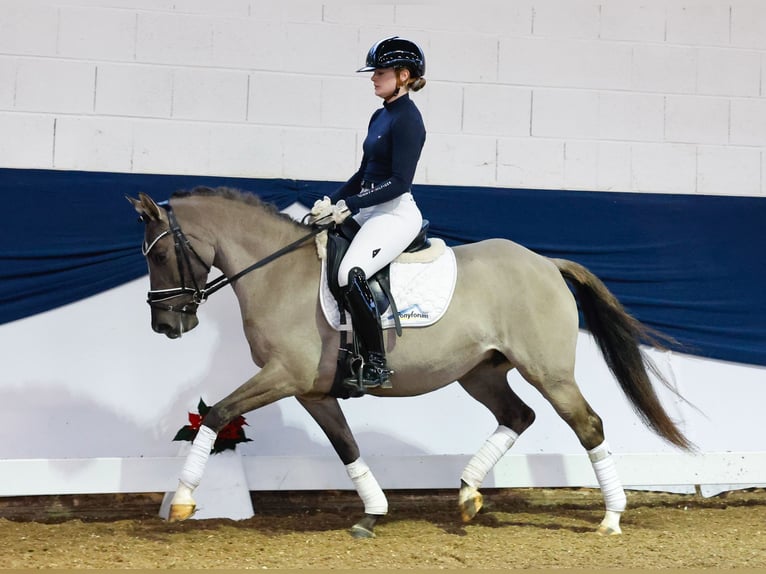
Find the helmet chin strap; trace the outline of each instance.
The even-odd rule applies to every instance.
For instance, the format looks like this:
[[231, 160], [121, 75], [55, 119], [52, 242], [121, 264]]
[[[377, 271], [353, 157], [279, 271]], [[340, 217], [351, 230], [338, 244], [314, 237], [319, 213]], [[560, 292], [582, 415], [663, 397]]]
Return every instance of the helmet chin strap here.
[[386, 102], [389, 102], [396, 98], [399, 93], [402, 86], [404, 85], [401, 79], [401, 74], [397, 72], [396, 75], [396, 87], [392, 95], [385, 99]]

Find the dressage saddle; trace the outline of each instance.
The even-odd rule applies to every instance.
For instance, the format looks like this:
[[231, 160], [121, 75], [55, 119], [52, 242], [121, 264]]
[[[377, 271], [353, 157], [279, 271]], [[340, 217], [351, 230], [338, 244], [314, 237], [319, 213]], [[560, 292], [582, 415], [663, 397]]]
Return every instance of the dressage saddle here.
[[[340, 310], [344, 309], [344, 299], [341, 288], [338, 283], [338, 271], [341, 262], [360, 226], [353, 218], [347, 218], [343, 223], [328, 230], [327, 247], [327, 278], [330, 291], [337, 302]], [[390, 307], [393, 313], [396, 333], [400, 336], [402, 332], [399, 316], [394, 298], [391, 293], [390, 278], [390, 264], [386, 266], [366, 280], [371, 290], [379, 314], [383, 313]], [[342, 383], [351, 375], [348, 358], [354, 354], [353, 345], [348, 339], [346, 330], [341, 329], [341, 344], [339, 349], [338, 366], [330, 395], [340, 398], [364, 396], [364, 390], [348, 387]], [[428, 236], [429, 221], [424, 219], [420, 231], [404, 252], [410, 254], [427, 248], [431, 245]], [[341, 313], [341, 324], [345, 324], [345, 314]]]

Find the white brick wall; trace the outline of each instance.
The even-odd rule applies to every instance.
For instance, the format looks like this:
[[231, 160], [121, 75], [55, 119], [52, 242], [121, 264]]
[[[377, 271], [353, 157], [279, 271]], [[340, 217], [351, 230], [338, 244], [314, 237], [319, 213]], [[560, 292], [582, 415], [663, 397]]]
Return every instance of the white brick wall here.
[[101, 115], [110, 116], [129, 116], [139, 118], [167, 118], [171, 116], [173, 85], [173, 68], [167, 67], [130, 64], [100, 64], [98, 70], [95, 112]]
[[49, 115], [38, 115], [22, 113], [12, 113], [0, 112], [0, 155], [4, 166], [23, 168], [37, 168], [41, 166], [51, 167], [55, 132], [55, 119]]
[[173, 118], [203, 120], [219, 122], [242, 122], [248, 118], [248, 96], [250, 79], [245, 71], [191, 68], [180, 68], [173, 71], [172, 108]]
[[56, 119], [56, 151], [53, 161], [53, 167], [57, 169], [71, 170], [132, 172], [134, 121], [129, 119], [88, 116], [67, 116]]
[[697, 94], [709, 95], [757, 97], [761, 87], [763, 71], [759, 71], [762, 61], [762, 54], [756, 51], [748, 51], [732, 49], [710, 48], [699, 48], [697, 52], [698, 58], [697, 81]]
[[14, 107], [17, 63], [17, 59], [12, 57], [0, 57], [0, 109], [10, 110]]
[[134, 58], [137, 17], [135, 12], [127, 10], [111, 10], [88, 7], [62, 7], [59, 12], [57, 40], [57, 55], [66, 58], [130, 61]]
[[358, 3], [285, 0], [0, 0], [0, 166], [344, 180], [356, 169], [369, 115], [378, 105], [367, 75], [355, 74], [373, 40], [396, 33], [416, 39], [427, 52], [429, 86], [413, 96], [422, 111], [429, 135], [416, 177], [418, 183], [685, 193], [766, 195], [766, 2], [759, 0], [481, 0], [476, 4], [391, 2]]
[[727, 145], [729, 137], [729, 129], [730, 107], [728, 100], [721, 98], [670, 95], [665, 98], [665, 139], [670, 142], [699, 143]]
[[611, 0], [602, 3], [601, 7], [600, 28], [600, 38], [604, 40], [612, 40], [641, 43], [661, 43], [665, 41], [666, 25], [666, 2], [662, 0], [652, 0], [637, 2], [633, 0]]
[[95, 87], [95, 66], [91, 63], [67, 60], [24, 58], [18, 60], [16, 72], [14, 106], [14, 110], [85, 114], [93, 111]]

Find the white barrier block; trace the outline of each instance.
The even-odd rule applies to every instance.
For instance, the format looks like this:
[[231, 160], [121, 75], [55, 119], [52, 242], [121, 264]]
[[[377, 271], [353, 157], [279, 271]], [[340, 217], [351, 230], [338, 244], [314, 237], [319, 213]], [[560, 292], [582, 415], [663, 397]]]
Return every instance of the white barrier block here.
[[[0, 460], [0, 497], [20, 496], [154, 492], [174, 492], [185, 457], [175, 457]], [[202, 482], [194, 494], [199, 510], [197, 518], [212, 517], [219, 503], [225, 504], [242, 519], [253, 515], [248, 491], [331, 490], [352, 490], [353, 486], [336, 456], [244, 456], [228, 451], [211, 456]], [[734, 489], [766, 484], [766, 452], [708, 452], [702, 454], [660, 453], [614, 453], [616, 466], [624, 485], [632, 487], [703, 485], [728, 485]], [[587, 454], [506, 454], [487, 477], [483, 485], [488, 488], [566, 487], [596, 487], [596, 480]], [[365, 458], [383, 489], [426, 489], [457, 488], [460, 474], [470, 458], [470, 454], [405, 456], [387, 455], [370, 455]], [[231, 499], [223, 500], [226, 495], [218, 490], [232, 490]], [[203, 505], [209, 510], [203, 514]]]
[[[192, 518], [197, 519], [227, 518], [234, 520], [241, 520], [251, 518], [254, 514], [253, 508], [241, 455], [236, 451], [227, 450], [210, 456], [205, 469], [205, 474], [201, 483], [195, 490], [193, 496], [196, 503], [196, 511]], [[159, 510], [160, 517], [167, 519], [174, 491], [165, 494]]]

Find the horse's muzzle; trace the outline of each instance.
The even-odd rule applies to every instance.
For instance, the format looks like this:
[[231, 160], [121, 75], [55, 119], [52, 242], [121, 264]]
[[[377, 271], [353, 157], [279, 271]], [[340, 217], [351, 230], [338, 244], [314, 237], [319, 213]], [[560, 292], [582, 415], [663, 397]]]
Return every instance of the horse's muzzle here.
[[199, 322], [196, 314], [159, 312], [152, 312], [152, 328], [156, 333], [163, 334], [171, 339], [175, 339], [179, 338], [186, 332], [190, 331], [196, 327]]

